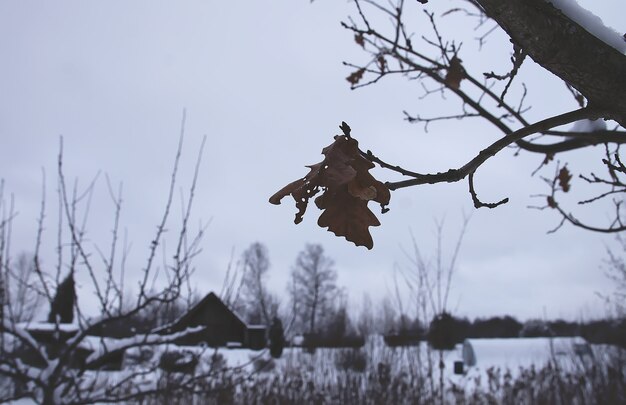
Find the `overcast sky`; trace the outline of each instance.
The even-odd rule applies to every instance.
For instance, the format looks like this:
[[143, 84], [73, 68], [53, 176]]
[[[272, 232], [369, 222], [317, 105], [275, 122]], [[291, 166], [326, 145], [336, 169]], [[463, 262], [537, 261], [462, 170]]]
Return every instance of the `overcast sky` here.
[[[494, 210], [473, 210], [466, 182], [403, 189], [392, 193], [391, 211], [380, 217], [383, 226], [373, 229], [374, 250], [361, 249], [315, 225], [319, 213], [312, 205], [299, 226], [292, 223], [296, 208], [287, 198], [280, 207], [268, 204], [269, 195], [308, 172], [304, 165], [321, 161], [321, 149], [330, 143], [342, 120], [349, 123], [362, 148], [414, 171], [436, 172], [460, 166], [501, 134], [483, 123], [446, 122], [425, 128], [403, 122], [403, 110], [431, 117], [457, 111], [454, 97], [421, 99], [420, 83], [392, 77], [366, 89], [351, 91], [345, 78], [352, 72], [341, 61], [362, 62], [367, 58], [339, 22], [356, 13], [351, 4], [341, 1], [320, 0], [312, 4], [305, 0], [247, 1], [60, 1], [0, 1], [0, 176], [5, 180], [5, 195], [12, 193], [19, 214], [13, 224], [12, 252], [33, 251], [43, 168], [47, 177], [44, 264], [53, 270], [56, 214], [55, 174], [59, 137], [64, 136], [66, 176], [85, 185], [101, 171], [87, 228], [90, 242], [107, 248], [114, 215], [104, 175], [116, 186], [123, 181], [124, 203], [121, 220], [132, 244], [128, 264], [129, 285], [135, 283], [163, 208], [184, 107], [188, 113], [180, 186], [188, 187], [202, 136], [208, 136], [192, 221], [210, 222], [193, 281], [199, 292], [219, 291], [233, 248], [237, 257], [251, 242], [260, 241], [268, 247], [272, 266], [269, 281], [272, 290], [283, 295], [292, 264], [306, 243], [320, 243], [335, 261], [340, 283], [348, 289], [351, 301], [358, 304], [366, 291], [376, 300], [392, 292], [394, 268], [409, 265], [402, 250], [410, 249], [412, 231], [425, 257], [435, 253], [435, 221], [445, 219], [445, 249], [449, 253], [461, 227], [463, 212], [471, 217], [453, 281], [451, 306], [458, 314], [472, 317], [511, 314], [523, 319], [538, 317], [588, 318], [603, 315], [604, 307], [595, 294], [611, 291], [601, 266], [613, 238], [565, 226], [555, 234], [545, 234], [559, 222], [555, 214], [526, 208], [543, 202], [530, 196], [548, 191], [539, 176], [529, 176], [544, 157], [505, 150], [479, 170], [475, 181], [481, 199], [492, 202], [508, 196], [511, 202]], [[461, 58], [477, 76], [483, 71], [508, 69], [510, 46], [505, 36], [496, 31], [481, 54], [469, 28], [474, 22], [457, 19], [440, 27], [445, 35], [464, 41]], [[531, 89], [532, 121], [576, 107], [561, 81], [528, 62], [520, 73]], [[578, 0], [623, 33], [623, 0]], [[602, 148], [560, 156], [576, 174], [598, 169]], [[606, 224], [611, 207], [601, 206], [584, 215], [598, 225]], [[81, 305], [90, 306], [88, 279], [79, 275]], [[399, 178], [379, 169], [375, 174], [383, 181]], [[178, 215], [168, 229], [175, 234]]]

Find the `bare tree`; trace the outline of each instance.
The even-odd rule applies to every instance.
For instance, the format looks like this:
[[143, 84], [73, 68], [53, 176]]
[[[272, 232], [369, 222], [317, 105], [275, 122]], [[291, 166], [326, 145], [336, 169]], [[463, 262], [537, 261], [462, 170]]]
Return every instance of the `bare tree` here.
[[244, 301], [249, 322], [270, 325], [278, 310], [278, 298], [269, 292], [266, 283], [267, 274], [270, 266], [268, 250], [263, 244], [255, 241], [242, 255], [242, 265], [243, 269], [242, 282], [242, 297]]
[[[435, 174], [421, 174], [404, 170], [385, 163], [369, 152], [365, 155], [386, 168], [414, 178], [388, 184], [390, 190], [416, 185], [459, 181], [467, 177], [471, 196], [475, 206], [493, 208], [509, 200], [505, 199], [493, 204], [485, 204], [478, 199], [473, 180], [476, 170], [491, 157], [510, 145], [515, 145], [519, 150], [544, 155], [543, 161], [550, 162], [558, 154], [602, 144], [617, 145], [602, 158], [609, 175], [605, 180], [596, 176], [582, 177], [589, 183], [610, 188], [608, 194], [602, 192], [597, 198], [614, 196], [624, 191], [623, 182], [624, 169], [620, 162], [618, 146], [626, 140], [625, 131], [605, 130], [599, 125], [582, 127], [578, 132], [553, 131], [554, 127], [584, 119], [613, 119], [623, 127], [626, 123], [626, 106], [623, 95], [626, 90], [626, 80], [622, 72], [626, 69], [626, 58], [610, 45], [596, 38], [546, 0], [516, 0], [505, 4], [492, 0], [464, 0], [447, 11], [431, 6], [416, 5], [400, 0], [394, 4], [373, 0], [354, 0], [361, 22], [350, 21], [343, 26], [353, 32], [357, 41], [373, 57], [368, 64], [358, 66], [359, 77], [353, 77], [351, 83], [354, 88], [370, 85], [387, 76], [402, 75], [421, 80], [425, 97], [446, 93], [452, 95], [461, 102], [461, 112], [429, 118], [404, 112], [407, 121], [425, 125], [441, 120], [482, 118], [503, 134], [502, 138], [480, 151], [475, 158], [458, 168]], [[513, 46], [511, 71], [503, 75], [487, 72], [475, 75], [470, 66], [462, 64], [461, 40], [443, 38], [437, 26], [453, 14], [462, 14], [475, 19], [480, 27], [490, 27], [489, 22], [494, 22], [510, 36]], [[578, 109], [532, 123], [525, 117], [529, 107], [524, 104], [526, 94], [535, 88], [520, 84], [520, 99], [508, 102], [505, 98], [522, 64], [531, 59], [554, 74], [556, 80], [563, 80], [574, 96], [572, 100]], [[558, 204], [556, 193], [569, 192], [571, 175], [565, 166], [560, 166], [551, 180], [552, 192], [546, 196], [546, 207], [557, 210], [564, 220], [587, 229], [617, 232], [626, 229], [620, 222], [619, 202], [616, 202], [616, 218], [606, 227], [586, 226]], [[421, 31], [421, 44], [409, 32], [407, 12], [412, 12], [415, 6], [424, 7], [424, 19], [431, 32]], [[383, 13], [391, 18], [390, 29], [376, 28], [367, 16], [375, 13]], [[526, 139], [533, 134], [540, 134], [547, 142]], [[489, 32], [485, 32], [479, 40], [484, 41]], [[494, 89], [501, 84], [500, 95]], [[443, 12], [438, 19], [435, 12]]]
[[322, 335], [332, 339], [340, 339], [347, 336], [353, 336], [355, 331], [354, 326], [348, 311], [347, 296], [344, 292], [341, 292], [334, 301], [335, 301], [334, 305], [330, 306], [327, 311], [324, 321]]
[[412, 252], [405, 251], [405, 256], [410, 264], [408, 268], [400, 268], [410, 292], [412, 302], [415, 302], [418, 310], [418, 315], [423, 322], [427, 322], [434, 316], [450, 311], [449, 304], [450, 292], [459, 254], [469, 221], [469, 217], [464, 217], [458, 237], [450, 255], [446, 255], [444, 244], [444, 220], [435, 221], [435, 234], [436, 246], [434, 255], [425, 257], [413, 235], [411, 235]]
[[[469, 217], [464, 217], [459, 235], [450, 255], [446, 255], [444, 247], [444, 220], [435, 221], [436, 250], [434, 255], [430, 257], [424, 257], [415, 238], [411, 234], [412, 246], [412, 252], [404, 252], [409, 264], [409, 268], [400, 268], [410, 292], [411, 301], [415, 303], [418, 320], [425, 324], [430, 323], [429, 332], [429, 340], [437, 346], [430, 335], [434, 330], [433, 326], [437, 327], [439, 334], [447, 338], [453, 336], [454, 331], [444, 326], [443, 330], [439, 327], [441, 320], [451, 318], [449, 312], [449, 301], [453, 278], [459, 254], [469, 221]], [[428, 377], [432, 393], [437, 393], [442, 404], [444, 403], [444, 371], [443, 350], [438, 350], [439, 357], [438, 362], [439, 375], [438, 388], [436, 384], [434, 370], [434, 360], [430, 350], [425, 356], [426, 371], [418, 368], [417, 372]], [[423, 362], [419, 353], [418, 363]]]
[[226, 270], [219, 296], [222, 301], [230, 308], [238, 312], [244, 310], [241, 298], [241, 292], [243, 285], [243, 277], [242, 264], [240, 260], [235, 260], [234, 247], [231, 251], [230, 258]]
[[190, 308], [199, 302], [203, 297], [198, 291], [192, 291], [182, 295], [177, 299], [166, 303], [154, 302], [140, 312], [136, 314], [135, 321], [142, 325], [144, 330], [152, 330], [172, 324], [180, 318]]
[[16, 322], [28, 322], [32, 321], [43, 303], [42, 289], [36, 275], [33, 255], [25, 252], [21, 252], [3, 275], [5, 275], [4, 285], [6, 286], [6, 297], [7, 303], [6, 308], [8, 317]]
[[[41, 404], [124, 402], [139, 400], [165, 392], [172, 394], [186, 392], [210, 391], [209, 382], [214, 371], [208, 369], [198, 373], [181, 375], [172, 382], [159, 368], [158, 361], [146, 364], [146, 368], [125, 370], [123, 374], [112, 375], [102, 371], [103, 367], [119, 359], [128, 349], [149, 348], [175, 342], [180, 338], [202, 331], [199, 327], [173, 333], [166, 332], [166, 328], [154, 328], [126, 339], [113, 339], [97, 337], [108, 324], [129, 320], [154, 306], [167, 306], [180, 301], [193, 271], [192, 260], [200, 251], [200, 242], [204, 232], [203, 225], [194, 233], [188, 227], [204, 142], [200, 147], [193, 178], [187, 198], [183, 199], [182, 216], [172, 255], [163, 250], [165, 267], [160, 268], [156, 266], [157, 249], [164, 244], [165, 228], [174, 229], [169, 220], [183, 143], [185, 114], [162, 217], [148, 246], [147, 259], [138, 280], [136, 298], [124, 297], [127, 244], [119, 251], [119, 222], [121, 206], [121, 189], [115, 193], [108, 182], [114, 213], [111, 242], [107, 253], [87, 242], [87, 220], [89, 205], [95, 182], [91, 182], [85, 190], [80, 190], [75, 182], [70, 190], [63, 169], [63, 153], [62, 142], [58, 159], [59, 226], [58, 233], [58, 260], [56, 272], [43, 273], [39, 251], [42, 244], [46, 201], [43, 196], [35, 245], [34, 268], [47, 304], [53, 307], [54, 293], [62, 283], [61, 276], [68, 268], [71, 274], [80, 274], [90, 282], [93, 289], [89, 297], [81, 296], [75, 310], [74, 322], [69, 325], [61, 325], [59, 316], [53, 316], [50, 323], [39, 325], [49, 332], [43, 340], [32, 333], [33, 329], [17, 322], [15, 318], [3, 316], [8, 305], [4, 282], [10, 269], [9, 262], [10, 228], [14, 210], [11, 203], [8, 210], [0, 210], [3, 214], [0, 220], [0, 259], [2, 274], [2, 321], [0, 333], [0, 374], [12, 384], [0, 386], [0, 403], [27, 396]], [[92, 316], [82, 312], [80, 304], [81, 299], [95, 300], [99, 308], [99, 314]], [[0, 207], [5, 208], [5, 200], [0, 197]]]
[[369, 336], [375, 332], [375, 322], [372, 299], [368, 293], [364, 293], [362, 298], [362, 302], [357, 322], [357, 329], [359, 333], [363, 336]]
[[608, 303], [614, 306], [618, 316], [622, 317], [626, 316], [626, 263], [624, 257], [626, 253], [626, 239], [618, 235], [617, 239], [619, 246], [619, 250], [617, 251], [607, 248], [607, 255], [606, 264], [608, 268], [606, 270], [607, 277], [613, 281], [615, 286], [612, 295], [604, 295]]
[[[370, 200], [380, 203], [385, 211], [389, 201], [389, 192], [412, 186], [467, 180], [469, 193], [475, 207], [494, 208], [508, 202], [508, 197], [489, 204], [480, 200], [474, 182], [476, 174], [487, 161], [510, 146], [520, 152], [538, 155], [539, 167], [550, 165], [556, 168], [544, 177], [550, 190], [541, 195], [542, 201], [536, 208], [551, 210], [561, 218], [554, 231], [566, 223], [591, 231], [618, 232], [626, 230], [622, 208], [623, 194], [626, 190], [626, 169], [620, 157], [620, 145], [626, 142], [626, 74], [625, 43], [618, 33], [591, 35], [589, 25], [583, 26], [547, 0], [460, 0], [449, 2], [390, 0], [351, 0], [355, 7], [354, 16], [341, 24], [354, 36], [355, 44], [365, 52], [364, 61], [343, 63], [352, 69], [347, 79], [353, 89], [374, 85], [394, 76], [404, 77], [421, 86], [420, 100], [441, 96], [448, 108], [435, 116], [426, 116], [404, 111], [405, 119], [411, 123], [422, 124], [426, 132], [430, 124], [448, 120], [484, 120], [499, 137], [491, 144], [477, 145], [474, 157], [446, 170], [435, 172], [420, 172], [388, 162], [371, 151], [359, 149], [348, 125], [341, 124], [343, 135], [337, 135], [333, 144], [324, 149], [325, 159], [320, 165], [310, 166], [311, 172], [299, 182], [292, 182], [269, 199], [277, 205], [284, 196], [291, 194], [297, 205], [296, 224], [300, 221], [310, 198], [319, 192], [324, 193], [315, 199], [317, 207], [324, 210], [317, 223], [357, 244], [371, 248], [372, 244], [367, 227], [379, 225], [379, 221], [365, 207]], [[564, 194], [570, 192], [575, 178], [567, 165], [556, 157], [566, 158], [568, 152], [581, 149], [595, 154], [595, 145], [605, 145], [605, 151], [596, 159], [604, 165], [606, 174], [579, 175], [580, 182], [591, 187], [580, 187], [579, 204], [592, 204], [607, 200], [613, 212], [609, 222], [593, 224], [570, 213]], [[552, 116], [540, 112], [540, 120], [530, 117], [527, 95], [545, 91], [540, 85], [515, 81], [524, 63], [535, 63], [553, 74], [553, 80], [564, 83], [571, 94], [572, 109]], [[512, 44], [512, 55], [504, 55], [500, 60], [511, 64], [508, 72], [498, 73], [474, 66], [463, 57], [470, 51], [463, 42], [478, 35], [479, 48], [497, 29], [502, 29]], [[462, 18], [475, 20], [476, 32], [461, 32], [457, 38], [445, 37], [440, 28]], [[385, 188], [367, 172], [372, 167], [360, 162], [361, 157], [405, 178], [384, 183]], [[588, 124], [575, 126], [572, 131], [561, 131], [557, 127], [576, 122]], [[605, 121], [613, 120], [613, 128], [607, 128]]]
[[298, 319], [301, 327], [307, 328], [308, 332], [313, 333], [318, 331], [319, 321], [326, 314], [339, 290], [336, 284], [337, 274], [334, 268], [334, 262], [324, 254], [322, 246], [317, 244], [307, 244], [304, 250], [299, 253], [291, 274], [292, 281], [290, 291], [292, 303], [297, 312]]
[[382, 333], [388, 333], [396, 330], [397, 322], [396, 324], [397, 312], [389, 296], [385, 296], [380, 303], [378, 307], [376, 318], [377, 328], [377, 332]]

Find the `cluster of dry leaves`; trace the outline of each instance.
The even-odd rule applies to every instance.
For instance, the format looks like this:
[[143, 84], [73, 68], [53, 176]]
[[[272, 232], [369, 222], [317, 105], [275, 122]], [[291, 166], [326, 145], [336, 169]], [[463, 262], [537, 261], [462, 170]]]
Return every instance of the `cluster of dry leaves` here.
[[[368, 207], [368, 201], [375, 201], [381, 205], [383, 214], [390, 199], [390, 191], [383, 183], [375, 179], [368, 171], [374, 167], [373, 163], [362, 155], [358, 147], [358, 142], [350, 136], [350, 127], [343, 121], [340, 127], [344, 134], [333, 137], [335, 142], [321, 150], [325, 157], [322, 162], [309, 166], [310, 171], [306, 176], [291, 183], [281, 189], [269, 199], [270, 203], [278, 205], [285, 196], [292, 195], [298, 210], [295, 216], [295, 224], [300, 223], [307, 208], [310, 199], [322, 191], [314, 200], [317, 207], [323, 211], [318, 220], [318, 225], [360, 246], [373, 249], [373, 241], [369, 230], [369, 226], [380, 226], [379, 220]], [[455, 56], [450, 59], [446, 74], [442, 79], [446, 86], [457, 90], [466, 74], [460, 60]], [[360, 68], [345, 78], [353, 87], [359, 84], [366, 72], [366, 68]], [[387, 60], [380, 54], [376, 61], [380, 75], [385, 74], [387, 67]], [[355, 35], [355, 40], [360, 46], [365, 46], [363, 34]]]
[[[571, 187], [571, 182], [572, 176], [566, 165], [560, 169], [557, 178], [559, 186], [563, 192], [568, 193]], [[551, 208], [557, 208], [558, 205], [553, 196], [549, 195], [547, 198], [547, 205]]]
[[[449, 60], [449, 64], [446, 69], [446, 74], [442, 82], [449, 88], [457, 90], [460, 88], [460, 83], [465, 77], [465, 70], [461, 63], [462, 61], [455, 55]], [[360, 68], [345, 78], [351, 85], [353, 88], [359, 84], [367, 70], [364, 68]], [[375, 61], [379, 70], [378, 73], [381, 76], [387, 72], [388, 66], [386, 59], [380, 54]], [[355, 42], [363, 47], [365, 46], [363, 34], [359, 34], [355, 36]], [[434, 67], [433, 70], [437, 70]]]
[[390, 191], [383, 183], [375, 179], [369, 171], [374, 167], [373, 163], [361, 155], [357, 141], [350, 136], [350, 127], [343, 121], [340, 128], [344, 134], [334, 136], [334, 142], [323, 149], [322, 153], [325, 157], [322, 161], [309, 167], [310, 171], [306, 176], [287, 185], [270, 197], [269, 202], [278, 205], [285, 196], [292, 195], [298, 210], [295, 216], [295, 224], [300, 223], [308, 205], [309, 199], [322, 192], [314, 201], [317, 207], [323, 211], [318, 220], [318, 225], [329, 230], [338, 236], [342, 236], [359, 246], [364, 246], [372, 250], [373, 242], [369, 229], [370, 226], [380, 226], [379, 220], [368, 207], [369, 200], [380, 203], [383, 214], [390, 200]]

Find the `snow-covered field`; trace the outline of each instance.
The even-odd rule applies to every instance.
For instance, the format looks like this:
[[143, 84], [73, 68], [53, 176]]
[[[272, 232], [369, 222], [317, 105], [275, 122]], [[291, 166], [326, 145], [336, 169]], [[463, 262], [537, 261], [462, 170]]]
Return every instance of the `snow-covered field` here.
[[[150, 352], [129, 352], [124, 361], [123, 371], [92, 372], [100, 384], [111, 386], [140, 371], [142, 375], [131, 378], [136, 387], [151, 388], [164, 373], [156, 367], [163, 353], [175, 351], [183, 354], [183, 360], [193, 357], [200, 359], [194, 373], [201, 375], [224, 369], [234, 371], [241, 376], [246, 376], [245, 383], [255, 385], [254, 381], [268, 382], [275, 378], [302, 377], [316, 386], [344, 384], [346, 376], [367, 375], [344, 367], [340, 361], [348, 353], [362, 353], [366, 359], [366, 372], [369, 376], [380, 374], [386, 367], [390, 376], [406, 376], [406, 381], [430, 381], [436, 384], [442, 383], [447, 387], [459, 387], [460, 392], [475, 392], [481, 383], [493, 380], [493, 375], [513, 379], [532, 367], [537, 370], [550, 362], [562, 371], [569, 371], [596, 364], [606, 364], [621, 355], [621, 366], [626, 365], [624, 351], [600, 345], [589, 346], [581, 338], [553, 339], [542, 338], [522, 339], [471, 339], [451, 350], [442, 352], [430, 350], [426, 343], [412, 347], [387, 347], [380, 336], [374, 336], [360, 349], [318, 349], [313, 353], [308, 353], [305, 349], [297, 347], [285, 349], [281, 358], [271, 360], [268, 350], [256, 351], [238, 348], [228, 349], [216, 349], [186, 346], [164, 345], [153, 348]], [[464, 374], [454, 374], [454, 361], [466, 361]], [[32, 404], [32, 400], [19, 400], [10, 404]], [[268, 364], [267, 369], [260, 369], [259, 364]], [[470, 358], [468, 352], [468, 344], [473, 349]], [[368, 384], [362, 378], [360, 384]]]

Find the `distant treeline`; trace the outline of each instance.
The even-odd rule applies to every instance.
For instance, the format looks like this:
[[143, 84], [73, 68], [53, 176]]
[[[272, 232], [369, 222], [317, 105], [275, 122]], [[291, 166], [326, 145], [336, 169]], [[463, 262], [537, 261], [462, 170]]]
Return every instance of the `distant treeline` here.
[[427, 330], [403, 331], [408, 335], [413, 335], [417, 332], [422, 334], [423, 338], [430, 341], [436, 347], [447, 348], [468, 338], [503, 338], [526, 337], [565, 337], [582, 336], [590, 343], [618, 345], [626, 348], [626, 318], [618, 319], [607, 319], [584, 322], [571, 322], [563, 320], [557, 320], [547, 321], [535, 319], [522, 323], [513, 317], [508, 316], [485, 318], [477, 318], [473, 322], [465, 318], [458, 318], [445, 312], [432, 320]]

